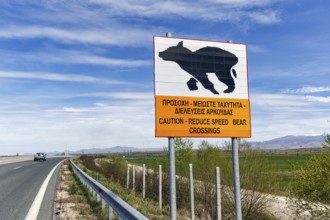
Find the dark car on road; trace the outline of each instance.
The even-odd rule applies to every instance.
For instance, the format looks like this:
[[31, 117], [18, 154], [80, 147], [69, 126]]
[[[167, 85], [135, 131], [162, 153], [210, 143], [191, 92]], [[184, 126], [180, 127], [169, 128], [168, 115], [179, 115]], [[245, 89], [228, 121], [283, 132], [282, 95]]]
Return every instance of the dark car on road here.
[[35, 154], [34, 157], [34, 161], [38, 161], [43, 160], [41, 161], [46, 161], [46, 157], [47, 157], [45, 153], [41, 153], [39, 152]]

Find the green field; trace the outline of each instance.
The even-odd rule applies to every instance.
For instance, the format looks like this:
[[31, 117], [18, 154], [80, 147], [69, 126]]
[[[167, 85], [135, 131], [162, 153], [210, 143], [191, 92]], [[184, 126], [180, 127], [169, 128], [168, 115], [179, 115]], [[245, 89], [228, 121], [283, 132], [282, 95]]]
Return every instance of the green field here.
[[296, 168], [304, 164], [308, 159], [311, 155], [300, 154], [296, 155], [271, 154], [270, 156], [268, 153], [267, 158], [267, 162], [269, 166], [270, 171], [285, 172], [292, 172]]
[[[293, 154], [273, 153], [265, 153], [265, 155], [267, 159], [267, 165], [269, 166], [269, 170], [271, 171], [282, 172], [292, 172], [295, 168], [300, 166], [304, 164], [308, 159], [310, 157], [315, 154]], [[159, 165], [165, 165], [167, 162], [168, 158], [165, 154], [164, 156], [153, 157], [152, 154], [146, 155], [141, 154], [139, 157], [132, 157], [134, 158], [126, 157], [126, 159], [129, 163], [140, 164], [144, 164], [148, 167], [152, 168], [156, 168]], [[224, 153], [224, 157], [228, 157], [229, 159], [231, 158], [231, 154], [229, 153]]]
[[[270, 152], [264, 152], [266, 159], [267, 170], [279, 176], [279, 194], [286, 194], [290, 185], [292, 181], [294, 171], [304, 165], [311, 156], [319, 154], [321, 152], [318, 150], [308, 150], [305, 149], [301, 150], [282, 151]], [[158, 165], [162, 165], [164, 171], [168, 170], [168, 158], [165, 151], [163, 156], [158, 155], [154, 158], [150, 153], [147, 155], [140, 154], [138, 157], [126, 157], [128, 162], [134, 164], [145, 164], [147, 168], [158, 169]], [[227, 160], [231, 160], [231, 152], [224, 152], [222, 156], [229, 159]]]
[[273, 172], [279, 176], [279, 190], [280, 194], [286, 194], [291, 183], [293, 178], [293, 172], [297, 169], [304, 165], [307, 161], [312, 155], [313, 154], [302, 154], [294, 155], [286, 154], [288, 155], [279, 154], [275, 155], [273, 154], [269, 155], [268, 153], [267, 157], [267, 161], [269, 172]]

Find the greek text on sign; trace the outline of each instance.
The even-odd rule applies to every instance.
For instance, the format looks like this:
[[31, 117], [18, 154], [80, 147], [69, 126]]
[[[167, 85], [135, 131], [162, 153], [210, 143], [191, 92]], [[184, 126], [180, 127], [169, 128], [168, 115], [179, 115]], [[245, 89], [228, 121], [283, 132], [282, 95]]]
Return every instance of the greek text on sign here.
[[154, 69], [155, 73], [156, 137], [251, 137], [250, 108], [248, 89], [246, 46], [242, 44], [202, 41], [174, 38], [154, 37]]

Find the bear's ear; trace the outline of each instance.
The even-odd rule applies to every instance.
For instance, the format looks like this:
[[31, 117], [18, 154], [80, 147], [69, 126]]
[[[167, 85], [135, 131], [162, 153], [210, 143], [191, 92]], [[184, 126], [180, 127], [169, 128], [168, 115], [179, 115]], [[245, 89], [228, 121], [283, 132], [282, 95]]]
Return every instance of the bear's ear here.
[[177, 46], [179, 47], [183, 47], [183, 41], [180, 41]]

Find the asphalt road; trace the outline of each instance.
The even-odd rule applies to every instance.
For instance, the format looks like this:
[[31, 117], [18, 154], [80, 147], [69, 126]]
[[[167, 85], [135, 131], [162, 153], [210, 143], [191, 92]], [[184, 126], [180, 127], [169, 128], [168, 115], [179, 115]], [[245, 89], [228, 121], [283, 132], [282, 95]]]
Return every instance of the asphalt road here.
[[[0, 219], [12, 220], [24, 220], [40, 188], [42, 184], [50, 172], [57, 164], [61, 162], [64, 158], [49, 158], [44, 162], [26, 161], [0, 165]], [[54, 208], [54, 199], [56, 182], [59, 171], [59, 166], [52, 176], [49, 183], [39, 211], [38, 219], [44, 219], [42, 220], [52, 219]]]

